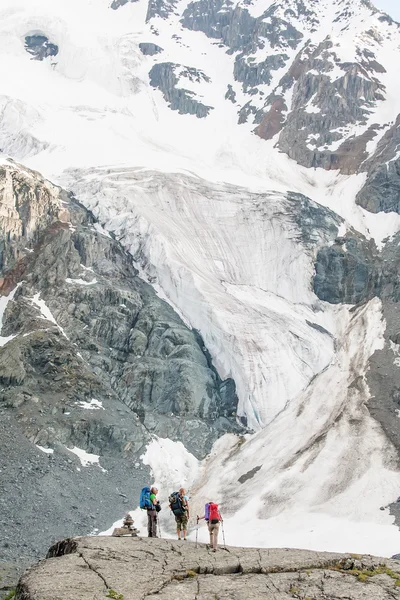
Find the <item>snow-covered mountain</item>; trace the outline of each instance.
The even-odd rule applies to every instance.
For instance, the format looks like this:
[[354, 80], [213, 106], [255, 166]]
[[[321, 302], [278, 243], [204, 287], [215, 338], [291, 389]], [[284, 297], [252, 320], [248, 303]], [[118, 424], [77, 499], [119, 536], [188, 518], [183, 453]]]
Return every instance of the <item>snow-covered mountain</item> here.
[[[400, 229], [398, 121], [400, 26], [366, 0], [245, 0], [237, 3], [226, 0], [113, 0], [3, 0], [0, 10], [0, 150], [72, 192], [129, 251], [139, 272], [192, 328], [199, 330], [222, 380], [234, 379], [238, 395], [237, 418], [256, 433], [222, 438], [191, 489], [198, 507], [211, 493], [222, 506], [242, 544], [291, 545], [392, 554], [398, 547], [400, 536], [393, 522], [397, 507], [381, 511], [400, 496], [398, 404], [400, 384], [399, 362], [398, 277]], [[145, 458], [165, 485], [180, 483], [183, 474], [167, 470], [152, 446]], [[68, 332], [68, 322], [60, 310], [56, 322]]]

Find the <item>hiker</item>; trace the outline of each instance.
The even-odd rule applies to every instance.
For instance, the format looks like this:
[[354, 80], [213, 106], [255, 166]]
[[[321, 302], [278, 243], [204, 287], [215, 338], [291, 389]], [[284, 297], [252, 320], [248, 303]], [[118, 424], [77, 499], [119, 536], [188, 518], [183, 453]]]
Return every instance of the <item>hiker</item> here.
[[148, 537], [157, 537], [157, 512], [161, 511], [161, 506], [157, 498], [158, 489], [154, 486], [150, 488], [147, 486], [142, 489], [140, 497], [140, 508], [146, 510], [147, 510], [148, 522]]
[[187, 527], [190, 516], [190, 512], [188, 500], [185, 489], [180, 487], [179, 492], [174, 492], [170, 495], [169, 500], [170, 504], [170, 508], [174, 515], [176, 523], [178, 540], [181, 540], [181, 534], [183, 534], [183, 540], [186, 541]]
[[219, 511], [218, 504], [212, 503], [214, 502], [210, 502], [205, 505], [205, 514], [201, 517], [197, 516], [197, 521], [205, 519], [207, 523], [210, 536], [210, 546], [213, 552], [216, 552], [218, 548], [218, 536], [220, 524], [223, 520]]
[[150, 502], [152, 507], [147, 509], [148, 521], [148, 537], [153, 537], [158, 538], [157, 531], [157, 512], [159, 512], [160, 504], [157, 498], [158, 489], [153, 486], [150, 490]]

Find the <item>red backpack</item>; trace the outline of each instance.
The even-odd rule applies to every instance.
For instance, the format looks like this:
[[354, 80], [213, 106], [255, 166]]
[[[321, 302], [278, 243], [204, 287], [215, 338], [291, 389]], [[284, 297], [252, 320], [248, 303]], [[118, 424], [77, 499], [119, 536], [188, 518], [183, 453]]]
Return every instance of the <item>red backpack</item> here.
[[219, 522], [221, 519], [220, 512], [219, 514], [218, 504], [213, 503], [209, 503], [209, 521], [211, 524], [215, 524]]

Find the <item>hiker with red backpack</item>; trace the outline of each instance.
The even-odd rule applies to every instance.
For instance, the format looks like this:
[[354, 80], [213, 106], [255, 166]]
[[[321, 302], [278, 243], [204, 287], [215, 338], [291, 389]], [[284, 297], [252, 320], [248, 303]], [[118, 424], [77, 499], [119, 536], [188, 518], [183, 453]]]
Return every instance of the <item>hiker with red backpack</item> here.
[[188, 521], [190, 517], [190, 513], [188, 499], [186, 492], [184, 488], [180, 488], [178, 492], [173, 492], [169, 497], [169, 505], [172, 512], [174, 514], [177, 527], [177, 532], [178, 540], [181, 540], [181, 532], [183, 535], [183, 540], [186, 541], [187, 539], [186, 535], [187, 531]]
[[200, 518], [197, 514], [197, 524], [200, 519], [205, 519], [207, 523], [210, 536], [210, 546], [213, 552], [216, 552], [218, 548], [218, 536], [220, 524], [223, 520], [219, 510], [218, 504], [210, 502], [205, 505], [205, 514]]
[[148, 524], [148, 537], [158, 537], [157, 532], [157, 514], [161, 509], [160, 503], [157, 498], [158, 489], [154, 486], [150, 487], [147, 486], [142, 489], [140, 497], [140, 508], [146, 510], [147, 510]]

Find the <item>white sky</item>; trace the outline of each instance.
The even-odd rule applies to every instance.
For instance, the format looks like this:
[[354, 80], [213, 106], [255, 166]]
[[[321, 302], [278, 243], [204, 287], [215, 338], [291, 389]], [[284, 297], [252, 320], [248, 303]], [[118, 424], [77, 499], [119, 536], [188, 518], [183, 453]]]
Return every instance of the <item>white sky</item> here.
[[373, 0], [373, 2], [377, 8], [386, 12], [395, 19], [400, 21], [400, 4], [399, 0]]

